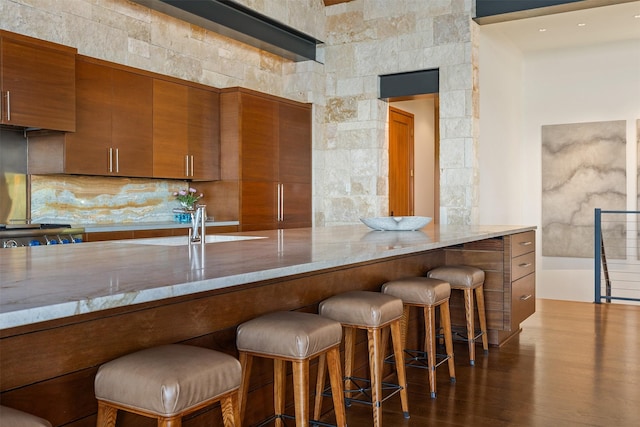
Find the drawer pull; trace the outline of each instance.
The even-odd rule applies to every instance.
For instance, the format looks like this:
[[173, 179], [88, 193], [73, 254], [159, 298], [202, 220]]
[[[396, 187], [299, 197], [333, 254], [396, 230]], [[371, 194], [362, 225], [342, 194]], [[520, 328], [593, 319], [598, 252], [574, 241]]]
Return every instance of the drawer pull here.
[[522, 263], [518, 265], [519, 267], [523, 268], [527, 268], [533, 265], [531, 264], [533, 263]]
[[522, 246], [528, 246], [532, 244], [532, 241], [527, 241], [525, 242], [520, 242], [519, 244]]
[[531, 298], [532, 298], [532, 295], [530, 294], [528, 295], [524, 295], [519, 298], [522, 301], [526, 301]]

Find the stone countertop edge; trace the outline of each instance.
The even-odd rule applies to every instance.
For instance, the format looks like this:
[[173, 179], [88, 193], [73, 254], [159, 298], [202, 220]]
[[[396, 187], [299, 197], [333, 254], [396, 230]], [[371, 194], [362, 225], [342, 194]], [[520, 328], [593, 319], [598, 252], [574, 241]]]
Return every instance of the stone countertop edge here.
[[[364, 226], [354, 226], [347, 229], [359, 227], [357, 236], [360, 242], [365, 235], [373, 235], [384, 240], [366, 244], [369, 250], [349, 249], [347, 255], [332, 250], [338, 242], [334, 240], [319, 243], [300, 240], [297, 244], [307, 244], [318, 250], [322, 249], [332, 255], [324, 255], [305, 262], [288, 264], [276, 263], [269, 268], [242, 271], [213, 277], [197, 277], [185, 278], [182, 282], [152, 286], [140, 284], [132, 289], [111, 289], [105, 290], [99, 286], [99, 292], [94, 292], [90, 289], [84, 289], [83, 295], [65, 296], [59, 297], [59, 301], [45, 301], [40, 295], [4, 298], [0, 298], [0, 330], [46, 321], [104, 310], [247, 284], [254, 282], [280, 278], [354, 264], [448, 247], [460, 244], [534, 230], [536, 226], [472, 226], [468, 228], [456, 226], [444, 231], [438, 225], [437, 236], [433, 241], [426, 233], [424, 241], [405, 245], [389, 245], [384, 242], [387, 236], [392, 237], [394, 233], [416, 233], [414, 232], [403, 232], [372, 231]], [[140, 245], [119, 246], [118, 250], [131, 250], [131, 258], [135, 258], [141, 248], [150, 246]], [[239, 235], [266, 235], [274, 239], [277, 235], [270, 235], [277, 230], [272, 231], [233, 233]], [[95, 242], [82, 245], [97, 245], [102, 248], [113, 249], [114, 242]], [[338, 232], [321, 237], [334, 238], [343, 234]], [[17, 284], [8, 283], [8, 287], [19, 288], [21, 284], [19, 280]], [[251, 245], [252, 240], [234, 243]], [[350, 246], [356, 243], [345, 240], [344, 243]], [[164, 247], [155, 247], [156, 250], [171, 249]], [[23, 284], [29, 288], [29, 278]], [[39, 301], [28, 302], [29, 297]], [[297, 229], [308, 230], [314, 235], [314, 229]], [[18, 252], [12, 248], [12, 254]], [[0, 283], [3, 288], [6, 284]]]
[[[72, 228], [83, 228], [85, 233], [102, 232], [131, 231], [161, 229], [184, 228], [190, 227], [190, 224], [186, 223], [166, 222], [152, 222], [150, 223], [135, 223], [113, 224], [73, 224]], [[225, 226], [238, 226], [240, 221], [208, 221], [204, 224], [208, 227]]]

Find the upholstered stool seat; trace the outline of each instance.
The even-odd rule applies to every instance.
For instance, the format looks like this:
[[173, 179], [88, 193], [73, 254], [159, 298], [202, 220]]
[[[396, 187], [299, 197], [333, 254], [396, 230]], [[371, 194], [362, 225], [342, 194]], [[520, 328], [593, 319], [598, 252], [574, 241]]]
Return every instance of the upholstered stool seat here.
[[[447, 360], [451, 382], [455, 382], [455, 369], [449, 307], [449, 301], [451, 290], [449, 283], [441, 280], [422, 277], [409, 277], [387, 282], [381, 288], [382, 293], [400, 298], [404, 304], [404, 314], [403, 347], [410, 357], [406, 360], [408, 366], [424, 367], [423, 362], [426, 354], [426, 366], [428, 370], [430, 390], [432, 399], [436, 397], [436, 368]], [[412, 306], [423, 308], [424, 317], [425, 333], [424, 351], [406, 349], [406, 329], [409, 323], [410, 310]], [[435, 316], [435, 310], [440, 307], [440, 316], [445, 343], [446, 355], [439, 362], [437, 359], [435, 339], [436, 335]]]
[[239, 426], [239, 416], [238, 395], [241, 379], [241, 367], [239, 361], [230, 355], [204, 348], [186, 345], [173, 344], [150, 348], [133, 353], [103, 364], [98, 370], [95, 380], [95, 394], [99, 404], [98, 419], [97, 426], [115, 426], [117, 410], [123, 410], [158, 419], [158, 426], [180, 426], [183, 416], [216, 402], [221, 402], [225, 427]]
[[[450, 283], [451, 289], [463, 291], [464, 296], [465, 312], [470, 364], [475, 365], [475, 343], [477, 339], [481, 337], [484, 351], [488, 353], [488, 343], [484, 297], [483, 288], [485, 277], [485, 272], [479, 268], [463, 265], [453, 265], [434, 268], [427, 273], [427, 277], [446, 281]], [[475, 328], [474, 311], [474, 291], [478, 312], [478, 316], [480, 324], [480, 333], [476, 334]]]
[[51, 423], [46, 420], [27, 413], [16, 409], [0, 405], [0, 426], [15, 427], [51, 427]]
[[[353, 369], [355, 346], [355, 333], [357, 329], [367, 330], [370, 377], [368, 381], [370, 385], [371, 401], [367, 403], [373, 407], [373, 426], [378, 427], [382, 425], [382, 402], [398, 392], [400, 393], [402, 408], [405, 418], [409, 418], [407, 390], [402, 346], [401, 323], [403, 312], [402, 300], [392, 296], [370, 291], [351, 291], [328, 298], [319, 304], [319, 315], [341, 322], [345, 330], [345, 390], [349, 401], [361, 402], [350, 398], [353, 393], [366, 390], [362, 388], [354, 389], [353, 387], [360, 379], [353, 377]], [[384, 398], [382, 395], [382, 364], [384, 357], [384, 346], [381, 332], [384, 327], [390, 327], [396, 363], [396, 369], [398, 384], [392, 387], [385, 383], [385, 387], [396, 390]], [[324, 370], [319, 365], [318, 374], [318, 386], [322, 385], [324, 381]], [[321, 393], [316, 392], [316, 413], [319, 409]]]
[[286, 375], [285, 362], [291, 362], [293, 367], [294, 398], [296, 426], [309, 426], [309, 362], [314, 358], [322, 356], [328, 360], [336, 422], [338, 426], [346, 426], [346, 420], [340, 363], [340, 346], [342, 339], [342, 328], [340, 323], [316, 314], [296, 312], [274, 312], [248, 321], [238, 326], [236, 341], [242, 368], [242, 382], [240, 390], [240, 408], [242, 417], [247, 406], [247, 396], [253, 357], [274, 359], [274, 417], [276, 426], [281, 426], [284, 418], [285, 394], [285, 381]]

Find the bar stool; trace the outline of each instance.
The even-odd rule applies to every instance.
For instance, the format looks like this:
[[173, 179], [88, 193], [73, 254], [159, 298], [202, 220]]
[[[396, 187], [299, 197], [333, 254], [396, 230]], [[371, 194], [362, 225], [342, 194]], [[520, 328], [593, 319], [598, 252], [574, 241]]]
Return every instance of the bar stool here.
[[0, 405], [0, 426], [15, 427], [51, 427], [51, 423], [46, 420], [27, 413], [16, 409]]
[[[428, 372], [431, 397], [436, 398], [436, 368], [448, 360], [448, 368], [451, 382], [455, 382], [455, 370], [449, 306], [449, 301], [451, 289], [449, 283], [441, 280], [422, 277], [409, 277], [387, 282], [380, 288], [383, 294], [391, 295], [402, 299], [404, 307], [403, 347], [406, 354], [412, 356], [406, 362], [407, 366], [425, 367], [423, 363], [426, 358]], [[413, 306], [423, 308], [425, 331], [425, 338], [424, 351], [406, 349], [406, 334], [409, 322], [410, 308]], [[436, 351], [436, 340], [435, 311], [439, 306], [445, 344], [446, 354], [438, 362]]]
[[[467, 333], [467, 339], [469, 350], [470, 365], [475, 365], [475, 342], [481, 336], [484, 352], [488, 354], [488, 342], [483, 287], [485, 276], [484, 271], [474, 267], [462, 265], [453, 265], [440, 267], [431, 270], [427, 273], [427, 277], [446, 281], [450, 283], [451, 289], [462, 290], [464, 294], [465, 313]], [[474, 323], [474, 289], [477, 303], [478, 314], [480, 325], [480, 333], [476, 334]]]
[[[357, 402], [369, 404], [373, 407], [373, 426], [378, 427], [382, 426], [382, 402], [399, 392], [404, 417], [409, 418], [407, 387], [402, 347], [401, 326], [403, 311], [402, 300], [398, 298], [376, 292], [362, 291], [351, 291], [331, 297], [321, 302], [319, 306], [319, 314], [324, 317], [339, 321], [345, 329], [345, 391], [348, 402]], [[366, 330], [368, 339], [370, 379], [368, 381], [370, 388], [371, 397], [370, 401], [365, 401], [350, 399], [351, 394], [355, 392], [365, 392], [370, 389], [361, 387], [353, 388], [359, 381], [368, 382], [364, 379], [353, 377], [353, 370], [355, 347], [355, 336], [358, 329]], [[384, 352], [381, 330], [386, 327], [390, 327], [395, 359], [398, 384], [382, 383], [382, 371]], [[383, 387], [394, 390], [387, 396], [382, 396]], [[320, 394], [316, 392], [316, 410], [319, 406]], [[319, 377], [323, 372], [319, 369]]]
[[98, 370], [95, 380], [95, 393], [98, 403], [97, 427], [115, 427], [117, 411], [121, 410], [156, 419], [159, 427], [181, 427], [182, 417], [219, 401], [221, 402], [224, 427], [240, 427], [238, 396], [241, 378], [241, 369], [239, 361], [230, 355], [204, 348], [187, 345], [172, 344], [154, 347], [129, 354], [104, 364]]
[[292, 418], [284, 414], [285, 398], [285, 383], [286, 377], [285, 362], [292, 362], [296, 427], [309, 426], [309, 365], [311, 359], [325, 354], [328, 361], [336, 422], [339, 427], [346, 427], [346, 419], [340, 362], [340, 345], [342, 338], [342, 329], [340, 323], [311, 313], [291, 312], [274, 312], [248, 321], [238, 326], [236, 343], [242, 368], [242, 382], [240, 388], [240, 412], [243, 419], [246, 408], [252, 362], [254, 357], [273, 359], [274, 363], [274, 417], [276, 426], [282, 426], [285, 418]]

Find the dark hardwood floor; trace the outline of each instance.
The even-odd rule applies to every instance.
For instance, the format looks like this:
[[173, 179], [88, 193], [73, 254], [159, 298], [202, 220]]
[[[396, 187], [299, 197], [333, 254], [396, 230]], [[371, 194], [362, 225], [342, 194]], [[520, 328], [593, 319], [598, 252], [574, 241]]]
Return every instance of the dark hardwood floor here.
[[[437, 399], [430, 399], [426, 370], [408, 368], [410, 419], [403, 418], [398, 395], [383, 403], [383, 423], [384, 427], [453, 426], [640, 426], [640, 306], [635, 305], [581, 303], [551, 300], [538, 300], [536, 313], [522, 324], [522, 333], [500, 348], [491, 348], [487, 356], [479, 348], [475, 367], [468, 366], [468, 352], [464, 343], [455, 343], [457, 383], [450, 384], [445, 363], [437, 371]], [[349, 427], [372, 426], [371, 407], [355, 404], [347, 409]], [[333, 414], [328, 414], [323, 420], [331, 420]]]

